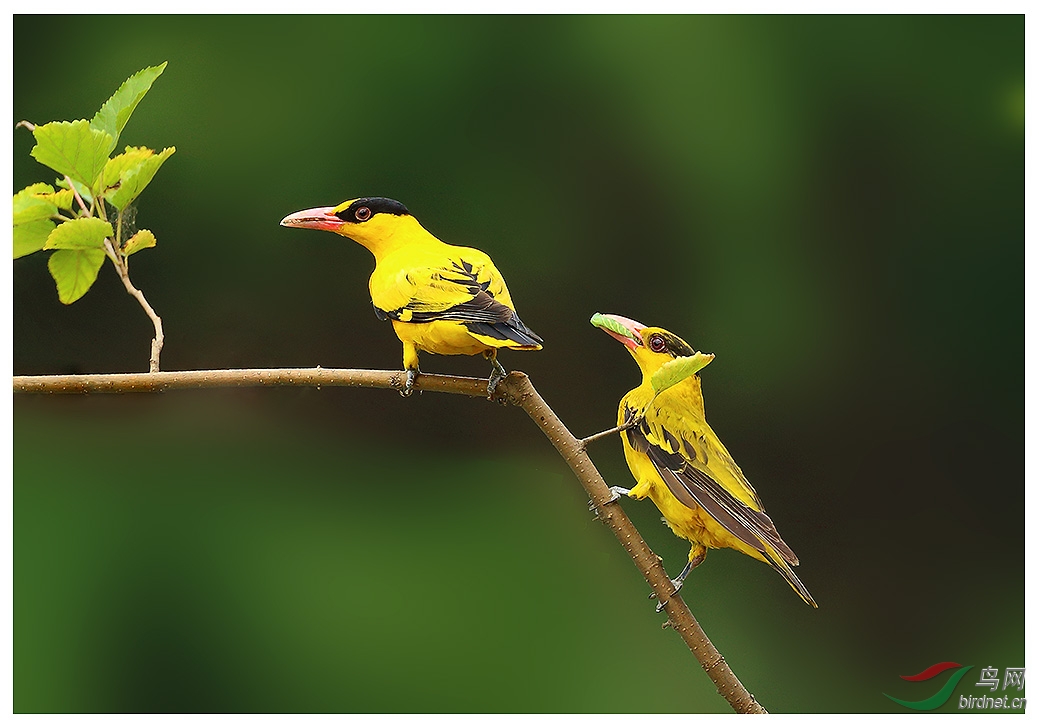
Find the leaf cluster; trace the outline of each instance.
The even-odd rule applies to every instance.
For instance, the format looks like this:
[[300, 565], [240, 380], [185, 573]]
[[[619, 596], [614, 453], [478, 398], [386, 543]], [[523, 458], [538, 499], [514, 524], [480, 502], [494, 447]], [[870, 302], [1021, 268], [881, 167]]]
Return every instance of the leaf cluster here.
[[170, 147], [158, 152], [145, 147], [126, 147], [122, 153], [112, 156], [123, 130], [134, 110], [166, 67], [165, 63], [141, 70], [127, 79], [90, 120], [57, 121], [35, 126], [28, 124], [37, 142], [29, 154], [60, 175], [54, 185], [36, 182], [13, 196], [13, 258], [18, 258], [42, 250], [54, 250], [48, 262], [61, 302], [69, 305], [84, 295], [94, 283], [107, 254], [119, 270], [125, 273], [127, 257], [134, 253], [156, 245], [155, 235], [149, 230], [130, 231], [130, 224], [123, 225], [132, 205], [176, 148]]

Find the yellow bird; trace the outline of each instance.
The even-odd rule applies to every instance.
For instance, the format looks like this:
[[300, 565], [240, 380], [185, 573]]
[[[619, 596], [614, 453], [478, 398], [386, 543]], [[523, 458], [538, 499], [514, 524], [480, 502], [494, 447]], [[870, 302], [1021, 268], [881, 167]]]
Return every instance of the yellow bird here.
[[282, 226], [330, 231], [349, 238], [369, 249], [377, 262], [368, 284], [377, 318], [390, 320], [403, 346], [403, 363], [406, 374], [401, 393], [409, 396], [419, 369], [419, 351], [448, 355], [482, 355], [493, 364], [487, 392], [490, 398], [506, 372], [497, 360], [497, 349], [541, 350], [543, 340], [520, 320], [503, 278], [489, 257], [478, 249], [448, 245], [425, 230], [402, 203], [381, 196], [348, 200], [337, 206], [309, 209], [291, 214], [281, 221]]
[[613, 488], [614, 493], [638, 499], [650, 497], [675, 535], [692, 542], [687, 565], [673, 582], [676, 593], [691, 570], [703, 561], [709, 548], [731, 548], [773, 566], [808, 605], [818, 605], [790, 567], [798, 565], [797, 556], [781, 538], [750, 483], [706, 421], [699, 372], [715, 357], [695, 351], [683, 339], [661, 328], [647, 327], [623, 316], [596, 314], [590, 321], [626, 346], [642, 371], [643, 383], [622, 397], [618, 413], [625, 459], [637, 483], [632, 489]]

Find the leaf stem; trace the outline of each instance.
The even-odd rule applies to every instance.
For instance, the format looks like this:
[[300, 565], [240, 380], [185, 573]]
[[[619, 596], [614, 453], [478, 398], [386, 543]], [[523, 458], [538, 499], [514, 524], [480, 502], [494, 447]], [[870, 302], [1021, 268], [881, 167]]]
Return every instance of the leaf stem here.
[[92, 208], [89, 209], [76, 189], [71, 179], [67, 174], [64, 178], [72, 191], [83, 212], [92, 217]]

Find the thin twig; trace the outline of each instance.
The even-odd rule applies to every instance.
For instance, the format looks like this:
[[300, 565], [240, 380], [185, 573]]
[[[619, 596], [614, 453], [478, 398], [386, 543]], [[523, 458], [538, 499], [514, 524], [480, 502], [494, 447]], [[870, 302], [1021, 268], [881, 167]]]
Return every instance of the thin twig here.
[[609, 436], [615, 434], [628, 430], [636, 424], [635, 422], [629, 422], [609, 429], [586, 437], [579, 440], [581, 444], [582, 448], [593, 442]]
[[[132, 284], [129, 275], [127, 258], [120, 253], [107, 237], [104, 241], [106, 255], [112, 262], [127, 292], [136, 299], [153, 324], [154, 336], [152, 341], [149, 362], [149, 373], [155, 373], [160, 370], [159, 359], [164, 342], [164, 338], [161, 319], [150, 305], [142, 292]], [[89, 209], [73, 184], [69, 176], [65, 174], [65, 179], [73, 193], [83, 212], [90, 217], [93, 213], [94, 199]], [[104, 219], [104, 209], [102, 201], [101, 206], [101, 219]], [[118, 223], [121, 232], [122, 216], [121, 211]], [[117, 236], [117, 241], [121, 246], [122, 242]]]
[[126, 258], [118, 254], [110, 240], [106, 237], [104, 241], [106, 254], [113, 263], [120, 278], [127, 292], [136, 299], [153, 324], [154, 330], [154, 337], [151, 343], [151, 347], [149, 363], [149, 373], [156, 373], [160, 372], [159, 359], [164, 342], [164, 338], [161, 319], [148, 302], [143, 293], [133, 285], [129, 277], [128, 266]]
[[[572, 435], [534, 388], [526, 374], [514, 371], [499, 384], [498, 393], [509, 402], [521, 407], [542, 431], [569, 465], [589, 496], [601, 520], [609, 526], [652, 588], [668, 615], [668, 624], [680, 635], [721, 694], [737, 713], [763, 713], [767, 712], [745, 688], [710, 641], [673, 586], [657, 555], [653, 553], [626, 515], [584, 450], [584, 443]], [[259, 386], [343, 386], [400, 389], [403, 372], [341, 369], [318, 369], [219, 370], [96, 375], [14, 376], [14, 392], [61, 393], [92, 392], [137, 392], [192, 388]], [[413, 389], [486, 397], [488, 380], [438, 375], [419, 374]]]

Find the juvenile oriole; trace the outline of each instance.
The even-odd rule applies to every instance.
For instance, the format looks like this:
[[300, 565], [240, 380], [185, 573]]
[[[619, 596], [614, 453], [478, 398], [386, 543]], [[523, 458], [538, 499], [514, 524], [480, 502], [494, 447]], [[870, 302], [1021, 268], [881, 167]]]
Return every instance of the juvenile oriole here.
[[691, 542], [687, 565], [673, 582], [676, 593], [691, 570], [703, 561], [709, 548], [731, 548], [771, 565], [810, 606], [817, 607], [815, 600], [790, 567], [798, 565], [798, 559], [779, 534], [749, 482], [706, 420], [698, 370], [714, 359], [713, 355], [697, 352], [682, 339], [662, 328], [648, 327], [622, 316], [597, 314], [590, 321], [626, 346], [642, 372], [643, 382], [621, 399], [618, 414], [625, 458], [637, 484], [629, 490], [614, 487], [614, 493], [640, 499], [649, 496], [675, 534]]

